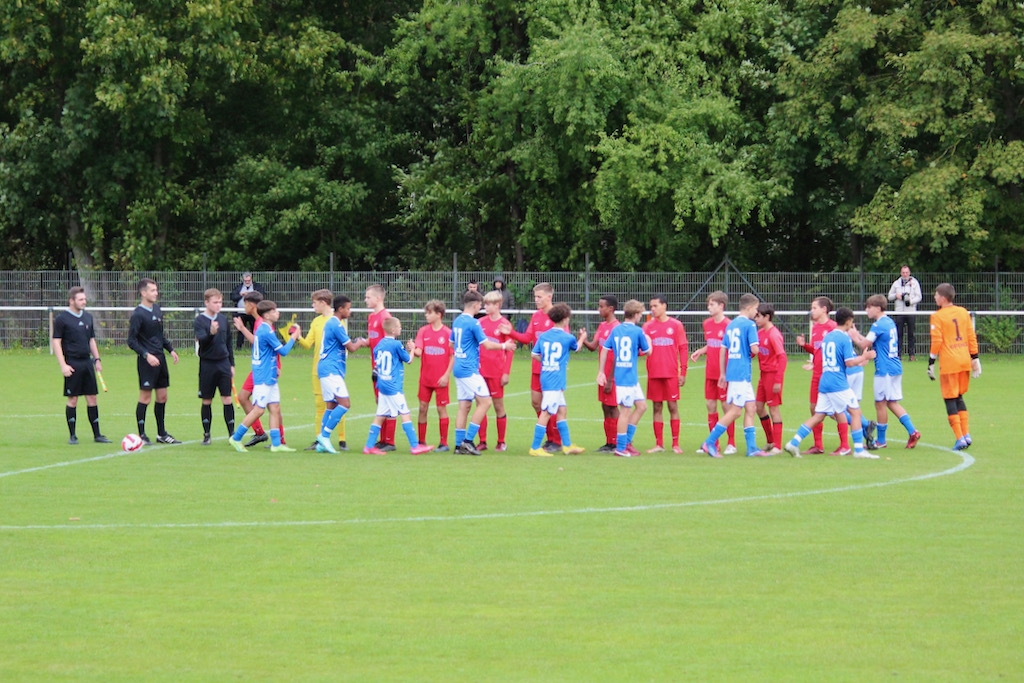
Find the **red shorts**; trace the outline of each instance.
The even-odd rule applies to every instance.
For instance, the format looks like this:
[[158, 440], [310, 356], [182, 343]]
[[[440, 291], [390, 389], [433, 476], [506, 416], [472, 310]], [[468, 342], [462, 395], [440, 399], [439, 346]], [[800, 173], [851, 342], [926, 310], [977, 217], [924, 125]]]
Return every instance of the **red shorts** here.
[[243, 383], [242, 390], [247, 392], [251, 394], [254, 388], [254, 383], [253, 374], [254, 373], [250, 372]]
[[680, 396], [679, 385], [679, 380], [676, 378], [648, 378], [647, 387], [647, 400], [656, 402], [673, 401], [678, 401]]
[[503, 398], [504, 394], [504, 385], [502, 385], [500, 376], [496, 378], [490, 377], [484, 377], [484, 378], [492, 399], [497, 398]]
[[711, 400], [725, 402], [727, 397], [727, 389], [718, 387], [718, 379], [705, 379], [704, 396], [706, 400]]
[[773, 393], [772, 389], [777, 379], [780, 379], [777, 372], [761, 373], [757, 388], [756, 395], [756, 401], [769, 406], [778, 406], [782, 405], [782, 388], [780, 385], [780, 390], [778, 394]]
[[429, 403], [432, 395], [436, 393], [436, 404], [438, 407], [447, 406], [450, 402], [449, 386], [437, 387], [430, 387], [420, 384], [418, 392], [418, 398], [421, 403]]
[[[597, 386], [598, 394], [598, 398], [601, 405], [614, 407], [618, 405], [614, 381], [609, 377], [605, 387]], [[605, 390], [610, 388], [610, 391]]]
[[540, 380], [540, 373], [533, 373], [531, 376], [531, 391], [535, 392], [542, 393], [541, 385]]

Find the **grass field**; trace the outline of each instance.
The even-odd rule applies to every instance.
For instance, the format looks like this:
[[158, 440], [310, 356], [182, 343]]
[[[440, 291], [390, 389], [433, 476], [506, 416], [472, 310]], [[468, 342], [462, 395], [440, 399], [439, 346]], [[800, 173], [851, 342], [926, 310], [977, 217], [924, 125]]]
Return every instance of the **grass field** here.
[[[173, 369], [167, 428], [186, 444], [148, 447], [133, 455], [90, 442], [68, 447], [57, 363], [43, 351], [0, 354], [0, 681], [892, 681], [1024, 680], [1024, 454], [1015, 428], [1024, 361], [990, 357], [968, 396], [974, 444], [969, 453], [955, 454], [937, 385], [927, 382], [924, 363], [906, 364], [905, 404], [924, 437], [913, 452], [902, 448], [905, 431], [893, 421], [889, 448], [878, 462], [826, 457], [713, 460], [693, 453], [706, 432], [700, 367], [693, 368], [681, 402], [685, 455], [660, 454], [625, 460], [602, 454], [538, 459], [525, 455], [532, 433], [527, 357], [518, 358], [509, 391], [510, 452], [476, 458], [446, 454], [411, 456], [399, 430], [399, 451], [388, 457], [232, 451], [216, 405], [214, 446], [202, 447], [195, 386], [197, 361], [189, 354]], [[102, 430], [115, 441], [134, 429], [134, 358], [106, 353], [105, 376], [111, 392], [100, 396]], [[570, 364], [569, 412], [574, 441], [592, 448], [604, 442], [593, 382], [597, 364], [585, 353]], [[304, 447], [314, 435], [308, 354], [284, 360], [283, 406], [290, 444]], [[372, 410], [367, 361], [351, 361], [349, 444], [363, 443]], [[787, 438], [805, 417], [808, 374], [791, 362], [784, 410]], [[636, 439], [642, 451], [654, 443], [646, 417]], [[826, 427], [828, 451], [838, 444], [833, 427]], [[80, 437], [88, 437], [82, 401]]]

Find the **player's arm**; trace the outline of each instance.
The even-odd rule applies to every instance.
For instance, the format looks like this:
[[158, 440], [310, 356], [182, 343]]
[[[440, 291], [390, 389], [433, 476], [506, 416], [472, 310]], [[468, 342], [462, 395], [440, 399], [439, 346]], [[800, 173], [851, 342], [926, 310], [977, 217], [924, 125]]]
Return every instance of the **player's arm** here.
[[861, 349], [871, 347], [874, 337], [874, 333], [869, 331], [870, 338], [863, 335], [854, 327], [851, 327], [848, 333], [855, 347]]
[[587, 350], [592, 351], [597, 351], [600, 347], [600, 341], [596, 338], [582, 340], [582, 344]]
[[724, 343], [719, 352], [719, 361], [721, 370], [721, 374], [717, 385], [721, 388], [725, 388], [728, 383], [726, 379], [727, 355], [727, 347]]
[[[600, 350], [599, 361], [599, 369], [596, 381], [599, 386], [604, 387], [607, 383], [607, 378], [604, 369], [606, 366], [607, 357], [610, 350], [608, 346], [602, 345]], [[605, 341], [605, 345], [611, 338]]]
[[680, 323], [679, 328], [680, 334], [677, 343], [680, 367], [679, 372], [680, 381], [678, 386], [684, 386], [688, 369], [687, 360], [689, 356], [689, 345], [684, 326]]
[[130, 317], [129, 326], [126, 338], [126, 343], [131, 350], [141, 357], [148, 355], [148, 350], [139, 342], [139, 335], [141, 328], [141, 318], [134, 314]]
[[69, 377], [74, 373], [74, 369], [67, 363], [63, 352], [62, 343], [62, 338], [58, 337], [54, 337], [51, 341], [51, 345], [53, 352], [57, 359], [61, 372], [64, 377]]
[[315, 322], [312, 323], [306, 335], [297, 338], [297, 344], [303, 349], [307, 350], [312, 348], [317, 341], [314, 326]]
[[454, 355], [454, 349], [449, 348], [449, 360], [447, 368], [437, 381], [437, 386], [440, 387], [448, 386], [450, 377], [453, 371], [455, 358]]
[[769, 336], [769, 345], [772, 349], [772, 353], [776, 356], [778, 365], [777, 377], [784, 378], [788, 362], [788, 358], [781, 333]]

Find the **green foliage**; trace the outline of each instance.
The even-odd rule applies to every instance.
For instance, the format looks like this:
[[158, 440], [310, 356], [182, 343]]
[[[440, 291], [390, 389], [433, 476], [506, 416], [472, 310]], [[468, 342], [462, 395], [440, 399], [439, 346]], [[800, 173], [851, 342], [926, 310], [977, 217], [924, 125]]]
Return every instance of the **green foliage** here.
[[1021, 330], [1017, 318], [1010, 316], [981, 316], [978, 320], [978, 335], [988, 344], [990, 349], [998, 353], [1006, 353], [1010, 351], [1014, 343], [1020, 334]]

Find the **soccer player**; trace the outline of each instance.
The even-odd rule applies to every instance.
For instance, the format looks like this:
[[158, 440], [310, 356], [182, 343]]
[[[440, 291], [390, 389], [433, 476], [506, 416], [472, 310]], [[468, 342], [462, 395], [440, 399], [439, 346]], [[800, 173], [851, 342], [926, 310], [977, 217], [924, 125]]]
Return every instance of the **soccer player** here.
[[452, 371], [454, 360], [453, 350], [451, 342], [451, 329], [442, 322], [446, 310], [444, 303], [436, 298], [427, 302], [424, 309], [424, 313], [427, 323], [418, 330], [414, 343], [413, 355], [421, 359], [418, 395], [419, 404], [418, 423], [418, 437], [420, 442], [426, 442], [427, 422], [430, 400], [434, 397], [439, 420], [439, 444], [435, 450], [439, 452], [449, 452], [448, 440], [449, 424], [448, 406], [450, 402], [449, 376]]
[[940, 367], [940, 383], [949, 423], [956, 438], [953, 450], [962, 450], [970, 446], [972, 442], [969, 430], [969, 415], [963, 396], [968, 390], [971, 377], [979, 377], [982, 371], [977, 339], [972, 319], [966, 309], [953, 304], [956, 294], [954, 287], [948, 283], [942, 283], [935, 289], [934, 298], [938, 310], [930, 316], [930, 328], [931, 342], [928, 369], [929, 378], [935, 380], [934, 362], [938, 359]]
[[[719, 419], [718, 407], [721, 403], [723, 413], [727, 408], [725, 390], [718, 386], [722, 371], [720, 350], [722, 346], [725, 330], [730, 321], [725, 315], [725, 309], [728, 303], [728, 297], [723, 291], [714, 291], [707, 296], [707, 309], [711, 316], [703, 321], [703, 328], [705, 339], [705, 345], [693, 352], [690, 358], [694, 363], [702, 356], [706, 356], [706, 362], [704, 392], [708, 417], [708, 430], [713, 430]], [[727, 431], [727, 445], [724, 452], [727, 455], [736, 453], [735, 438], [735, 423], [729, 425]]]
[[159, 294], [157, 282], [149, 278], [141, 278], [138, 283], [137, 290], [141, 300], [130, 317], [127, 344], [138, 356], [137, 367], [140, 391], [139, 399], [136, 409], [136, 418], [140, 437], [147, 446], [151, 441], [145, 433], [146, 413], [156, 391], [156, 402], [154, 409], [158, 433], [156, 442], [166, 444], [177, 444], [181, 443], [165, 430], [165, 414], [169, 383], [169, 372], [164, 350], [168, 351], [176, 365], [180, 360], [170, 341], [164, 334], [162, 312], [157, 302]]
[[869, 450], [887, 448], [888, 412], [892, 412], [908, 432], [906, 448], [913, 449], [922, 436], [914, 426], [910, 416], [900, 403], [902, 399], [902, 367], [898, 329], [894, 320], [886, 314], [888, 302], [884, 295], [872, 295], [866, 300], [865, 309], [867, 316], [872, 322], [870, 329], [864, 340], [875, 349], [875, 371], [873, 388], [876, 419], [877, 437], [872, 444], [870, 439], [866, 439]]
[[[554, 288], [547, 282], [537, 284], [533, 289], [534, 301], [537, 309], [531, 318], [526, 332], [521, 333], [513, 329], [511, 325], [503, 326], [500, 330], [502, 334], [508, 335], [516, 341], [532, 348], [541, 334], [552, 327], [551, 319], [548, 314], [552, 305]], [[535, 358], [532, 363], [531, 386], [531, 403], [538, 417], [541, 409], [542, 392], [540, 384], [540, 364]], [[555, 425], [549, 421], [547, 431], [547, 440], [544, 444], [544, 448], [553, 452], [561, 448], [560, 436]]]
[[664, 452], [664, 432], [663, 404], [668, 404], [673, 453], [682, 454], [679, 444], [680, 424], [678, 404], [680, 389], [685, 384], [689, 351], [684, 325], [678, 320], [667, 315], [667, 296], [658, 295], [651, 299], [649, 304], [652, 317], [642, 328], [651, 343], [651, 350], [645, 359], [648, 377], [647, 398], [653, 405], [653, 426], [655, 445], [648, 453]]
[[235, 373], [235, 361], [231, 335], [226, 316], [222, 314], [223, 294], [217, 288], [210, 288], [204, 292], [205, 310], [194, 319], [194, 332], [198, 347], [199, 365], [199, 396], [201, 400], [201, 420], [204, 434], [202, 445], [211, 445], [212, 403], [215, 394], [218, 390], [221, 397], [223, 415], [229, 438], [235, 430], [235, 414], [231, 388]]
[[[333, 315], [332, 303], [334, 296], [329, 289], [321, 289], [312, 292], [311, 297], [312, 308], [317, 314], [310, 324], [307, 334], [297, 339], [297, 344], [304, 349], [314, 349], [314, 354], [318, 354], [321, 346], [324, 325]], [[315, 414], [315, 420], [322, 424], [327, 411], [327, 407], [322, 394], [320, 378], [318, 372], [318, 356], [313, 359], [311, 367]], [[344, 429], [344, 418], [339, 424], [339, 450], [348, 451]], [[312, 443], [303, 450], [318, 451], [318, 442], [315, 438]]]
[[[502, 452], [507, 450], [506, 440], [507, 418], [504, 402], [504, 389], [508, 383], [514, 355], [512, 351], [482, 349], [480, 356], [480, 373], [486, 382], [490, 393], [496, 418], [497, 432], [496, 450]], [[511, 325], [510, 321], [501, 315], [502, 296], [500, 291], [493, 290], [483, 295], [483, 304], [486, 315], [478, 319], [487, 338], [502, 343], [512, 339], [509, 335], [501, 333], [501, 329]], [[480, 425], [478, 450], [483, 451], [487, 450], [487, 416], [485, 415]]]
[[319, 452], [336, 453], [331, 441], [331, 433], [343, 420], [346, 413], [351, 407], [346, 381], [347, 354], [369, 345], [366, 339], [351, 340], [344, 323], [351, 315], [351, 300], [347, 295], [340, 294], [333, 296], [329, 306], [333, 313], [324, 323], [320, 332], [316, 360], [314, 364], [320, 386], [319, 394], [324, 398], [325, 407], [321, 422], [321, 430], [317, 437], [315, 450]]
[[755, 295], [747, 293], [741, 296], [739, 301], [740, 313], [727, 326], [720, 354], [720, 365], [725, 366], [725, 374], [719, 380], [719, 385], [726, 388], [726, 411], [701, 446], [702, 451], [715, 458], [721, 457], [716, 445], [718, 440], [742, 413], [744, 420], [744, 433], [748, 457], [768, 455], [757, 448], [755, 420], [756, 410], [756, 399], [752, 384], [752, 358], [759, 354], [757, 328], [753, 321], [760, 301]]
[[[530, 354], [541, 363], [541, 377], [542, 395], [541, 412], [535, 427], [533, 441], [529, 454], [533, 456], [553, 456], [552, 452], [541, 448], [546, 432], [548, 422], [554, 417], [561, 438], [563, 454], [570, 455], [583, 453], [585, 448], [573, 446], [566, 417], [567, 409], [565, 397], [567, 386], [567, 369], [570, 352], [578, 352], [587, 335], [586, 330], [581, 329], [577, 338], [567, 331], [571, 312], [567, 304], [560, 303], [552, 306], [549, 312], [553, 327], [541, 334]], [[500, 309], [500, 296], [498, 305]]]
[[756, 392], [756, 411], [767, 439], [766, 455], [775, 455], [781, 452], [783, 429], [781, 406], [783, 402], [782, 393], [788, 358], [785, 350], [783, 337], [773, 322], [775, 310], [771, 304], [759, 303], [754, 321], [758, 328], [759, 368], [759, 380]]
[[[487, 339], [476, 315], [480, 310], [483, 298], [478, 292], [468, 291], [463, 296], [463, 313], [454, 320], [450, 337], [454, 352], [453, 375], [456, 381], [457, 397], [459, 404], [456, 420], [455, 441], [455, 453], [478, 456], [481, 452], [476, 448], [474, 441], [479, 430], [480, 422], [490, 406], [491, 400], [486, 382], [479, 373], [480, 363], [480, 348], [513, 350], [516, 344], [511, 340], [501, 343]], [[475, 398], [476, 408], [470, 419], [470, 411]]]
[[[369, 342], [371, 357], [371, 376], [373, 384], [375, 399], [379, 396], [377, 385], [377, 374], [374, 362], [376, 346], [384, 337], [383, 321], [391, 317], [390, 312], [385, 308], [384, 301], [386, 294], [385, 288], [379, 284], [373, 284], [366, 289], [364, 299], [366, 306], [371, 309], [367, 323], [368, 328], [367, 337]], [[395, 451], [395, 438], [396, 420], [392, 418], [386, 418], [383, 423], [380, 442], [375, 446], [381, 450], [386, 451]]]
[[[616, 439], [618, 418], [619, 414], [614, 381], [614, 354], [608, 354], [603, 368], [606, 378], [606, 385], [597, 387], [598, 399], [602, 408], [605, 439], [605, 445], [598, 448], [596, 452], [605, 452], [614, 453], [616, 446]], [[599, 351], [619, 322], [615, 315], [618, 302], [615, 296], [606, 294], [599, 299], [597, 310], [600, 316], [601, 320], [593, 339], [583, 341], [583, 345], [590, 351]]]
[[411, 362], [414, 343], [410, 339], [405, 346], [396, 338], [401, 334], [401, 322], [398, 318], [390, 317], [382, 321], [384, 338], [379, 341], [374, 352], [374, 366], [377, 372], [377, 387], [379, 392], [376, 415], [371, 425], [363, 452], [365, 454], [384, 455], [386, 451], [375, 446], [386, 418], [395, 419], [401, 416], [403, 429], [409, 442], [412, 455], [418, 455], [434, 450], [432, 445], [420, 443], [411, 421], [411, 415], [404, 393], [404, 364]]
[[629, 300], [624, 306], [624, 322], [613, 329], [603, 344], [599, 361], [599, 370], [596, 380], [599, 387], [605, 387], [609, 378], [604, 372], [609, 354], [613, 358], [615, 391], [619, 414], [617, 426], [615, 455], [621, 457], [632, 457], [636, 454], [629, 450], [642, 414], [646, 411], [646, 400], [639, 382], [638, 371], [639, 356], [650, 351], [650, 343], [643, 331], [637, 324], [644, 311], [644, 305], [636, 300]]
[[301, 333], [301, 328], [298, 324], [292, 328], [289, 340], [286, 344], [282, 344], [274, 330], [274, 325], [279, 321], [280, 313], [274, 301], [264, 300], [257, 305], [257, 311], [259, 318], [254, 337], [252, 356], [252, 368], [254, 385], [252, 393], [253, 408], [245, 417], [228, 442], [239, 452], [246, 452], [242, 440], [249, 427], [267, 410], [270, 414], [270, 436], [272, 452], [293, 452], [296, 450], [281, 442], [280, 424], [281, 420], [278, 358], [287, 356], [294, 346], [298, 337]]
[[[818, 351], [822, 358], [822, 372], [819, 384], [819, 392], [814, 414], [802, 424], [794, 436], [783, 448], [794, 457], [801, 457], [800, 442], [828, 415], [834, 416], [837, 421], [845, 424], [847, 411], [852, 417], [852, 436], [854, 444], [854, 458], [876, 459], [880, 456], [865, 451], [859, 403], [849, 385], [846, 371], [848, 367], [866, 364], [876, 353], [870, 348], [865, 348], [861, 355], [855, 354], [849, 332], [853, 324], [853, 310], [841, 306], [836, 312], [835, 320], [836, 328], [825, 335], [819, 345]], [[833, 453], [833, 455], [848, 455], [848, 450], [844, 453]]]
[[67, 398], [65, 415], [70, 435], [68, 443], [75, 446], [78, 442], [76, 433], [78, 397], [84, 395], [86, 399], [88, 419], [97, 443], [110, 443], [109, 439], [100, 432], [97, 397], [98, 393], [96, 372], [102, 372], [102, 365], [95, 337], [94, 319], [85, 309], [88, 300], [83, 287], [75, 286], [68, 291], [68, 309], [55, 316], [53, 327], [52, 347], [64, 379], [64, 394]]
[[[818, 398], [819, 385], [822, 374], [822, 361], [820, 346], [825, 335], [835, 329], [836, 324], [829, 316], [834, 307], [833, 302], [828, 297], [820, 296], [812, 300], [810, 307], [810, 317], [812, 322], [810, 343], [805, 343], [805, 337], [801, 334], [796, 336], [796, 342], [808, 353], [813, 355], [813, 365], [809, 396], [811, 413], [814, 417]], [[824, 454], [823, 437], [823, 428], [820, 420], [813, 425], [813, 446], [803, 454]]]
[[[237, 397], [240, 404], [245, 414], [250, 413], [254, 407], [250, 398], [254, 389], [254, 374], [251, 370], [245, 379]], [[264, 297], [259, 291], [253, 291], [244, 295], [243, 300], [244, 309], [255, 321], [254, 329], [259, 327], [262, 321], [258, 314], [257, 307]], [[260, 420], [256, 419], [252, 426], [255, 435], [244, 445], [248, 448], [269, 441], [270, 437], [265, 431]], [[240, 316], [233, 319], [233, 323], [236, 329], [253, 347], [257, 344], [254, 334], [248, 330]], [[282, 418], [279, 427], [282, 444], [286, 444], [285, 429]], [[276, 359], [279, 373], [281, 369], [280, 355]]]

